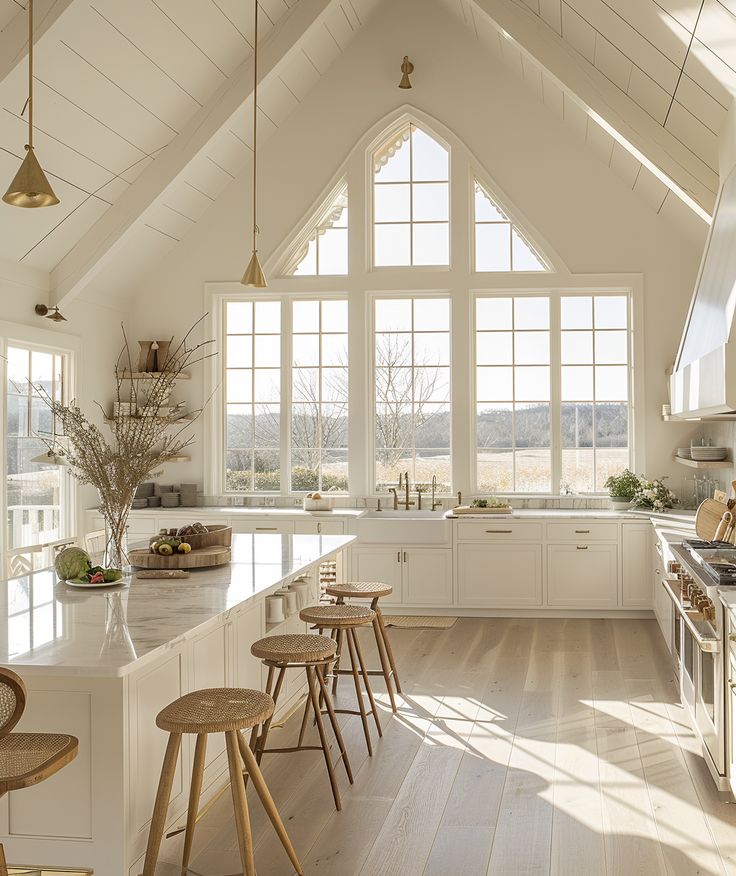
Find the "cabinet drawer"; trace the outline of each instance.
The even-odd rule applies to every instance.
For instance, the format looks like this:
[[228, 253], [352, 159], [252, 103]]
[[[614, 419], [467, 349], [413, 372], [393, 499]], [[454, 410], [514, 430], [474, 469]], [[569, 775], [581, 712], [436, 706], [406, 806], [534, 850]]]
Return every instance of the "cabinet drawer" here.
[[555, 543], [569, 541], [583, 544], [593, 541], [617, 541], [619, 537], [619, 528], [617, 523], [588, 522], [584, 520], [548, 523], [546, 527], [547, 541]]
[[294, 525], [293, 521], [288, 521], [274, 520], [265, 518], [258, 520], [234, 520], [232, 526], [234, 533], [254, 533], [273, 534], [275, 533], [294, 534]]
[[525, 522], [519, 523], [511, 521], [461, 521], [457, 523], [457, 538], [461, 541], [506, 542], [510, 541], [541, 542], [542, 538], [542, 523]]

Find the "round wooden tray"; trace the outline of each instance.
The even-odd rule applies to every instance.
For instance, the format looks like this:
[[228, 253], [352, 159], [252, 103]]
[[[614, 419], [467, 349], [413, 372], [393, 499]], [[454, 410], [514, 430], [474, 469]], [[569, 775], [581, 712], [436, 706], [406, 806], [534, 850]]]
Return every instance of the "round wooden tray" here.
[[231, 550], [230, 546], [216, 545], [210, 547], [195, 549], [186, 554], [176, 553], [170, 556], [164, 556], [152, 553], [148, 550], [139, 549], [130, 551], [128, 556], [131, 565], [142, 568], [155, 569], [187, 569], [212, 567], [226, 564], [231, 561]]

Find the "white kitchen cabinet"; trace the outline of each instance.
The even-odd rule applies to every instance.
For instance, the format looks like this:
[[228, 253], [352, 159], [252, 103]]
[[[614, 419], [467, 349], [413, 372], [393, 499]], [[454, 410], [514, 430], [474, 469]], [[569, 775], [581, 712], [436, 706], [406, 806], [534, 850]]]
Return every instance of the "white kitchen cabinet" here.
[[406, 605], [447, 606], [453, 605], [452, 550], [445, 549], [408, 548], [402, 552], [402, 579], [403, 601]]
[[393, 589], [391, 596], [380, 598], [382, 606], [402, 603], [402, 572], [401, 547], [359, 546], [351, 549], [352, 561], [352, 573], [351, 578], [356, 581], [381, 582], [391, 585]]
[[615, 609], [618, 603], [618, 544], [555, 544], [547, 546], [547, 604], [551, 607], [578, 609]]
[[459, 544], [457, 550], [458, 603], [463, 607], [484, 608], [527, 608], [543, 606], [542, 561], [542, 548], [540, 544]]
[[232, 522], [233, 533], [280, 534], [294, 534], [294, 522], [290, 520], [269, 519], [268, 516], [260, 519], [234, 519]]
[[448, 548], [437, 548], [365, 546], [359, 546], [352, 550], [352, 579], [358, 581], [376, 581], [389, 584], [394, 588], [391, 597], [381, 597], [381, 606], [399, 605], [450, 606], [453, 602], [452, 550]]
[[652, 593], [650, 563], [652, 539], [652, 528], [650, 524], [623, 524], [622, 529], [622, 606], [626, 608], [639, 609], [652, 608]]

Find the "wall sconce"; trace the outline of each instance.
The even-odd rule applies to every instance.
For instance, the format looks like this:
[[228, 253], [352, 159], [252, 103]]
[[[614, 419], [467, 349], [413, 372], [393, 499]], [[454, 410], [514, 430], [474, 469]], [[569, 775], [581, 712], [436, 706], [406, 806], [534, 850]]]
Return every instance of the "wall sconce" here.
[[36, 314], [56, 322], [66, 321], [66, 319], [60, 312], [58, 306], [55, 306], [50, 308], [43, 304], [37, 304], [34, 309]]
[[398, 87], [402, 89], [411, 89], [412, 85], [409, 76], [414, 70], [414, 65], [409, 61], [408, 56], [404, 56], [403, 61], [401, 65], [402, 77]]

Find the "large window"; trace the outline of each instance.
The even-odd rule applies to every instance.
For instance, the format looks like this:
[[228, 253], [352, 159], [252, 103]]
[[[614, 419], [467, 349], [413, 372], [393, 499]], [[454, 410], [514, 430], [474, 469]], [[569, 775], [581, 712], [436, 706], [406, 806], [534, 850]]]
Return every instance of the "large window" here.
[[[603, 492], [606, 478], [631, 464], [629, 433], [629, 300], [627, 295], [577, 295], [478, 296], [475, 303], [476, 377], [476, 489], [484, 493], [545, 493], [570, 490], [576, 493]], [[551, 325], [559, 325], [553, 341]]]
[[476, 315], [477, 487], [480, 492], [550, 492], [552, 475], [550, 441], [550, 298], [540, 297], [484, 297], [476, 299]]
[[589, 296], [564, 296], [561, 300], [561, 397], [562, 481], [577, 492], [603, 492], [606, 479], [629, 465], [629, 366], [628, 298], [624, 296]]
[[440, 493], [451, 490], [450, 334], [450, 299], [445, 297], [418, 297], [414, 298], [379, 298], [375, 300], [374, 318], [375, 452], [375, 481], [377, 490], [396, 485], [399, 473], [408, 471], [411, 484], [429, 484], [436, 474]]
[[225, 490], [241, 492], [279, 492], [281, 484], [280, 425], [281, 305], [279, 301], [252, 301], [226, 302], [225, 394], [226, 414], [225, 470]]
[[54, 420], [48, 407], [31, 386], [39, 386], [54, 400], [65, 400], [65, 356], [56, 352], [13, 345], [7, 348], [6, 476], [7, 518], [7, 549], [50, 542], [65, 535], [64, 504], [64, 479], [62, 467], [31, 462], [33, 458], [45, 453], [49, 447], [41, 438], [51, 440], [56, 432]]
[[447, 149], [420, 128], [410, 123], [374, 153], [373, 217], [374, 221], [373, 260], [376, 267], [399, 266], [447, 266], [449, 262], [449, 154]]
[[292, 407], [291, 430], [291, 488], [293, 492], [321, 490], [348, 491], [348, 305], [346, 300], [294, 300], [292, 307]]

